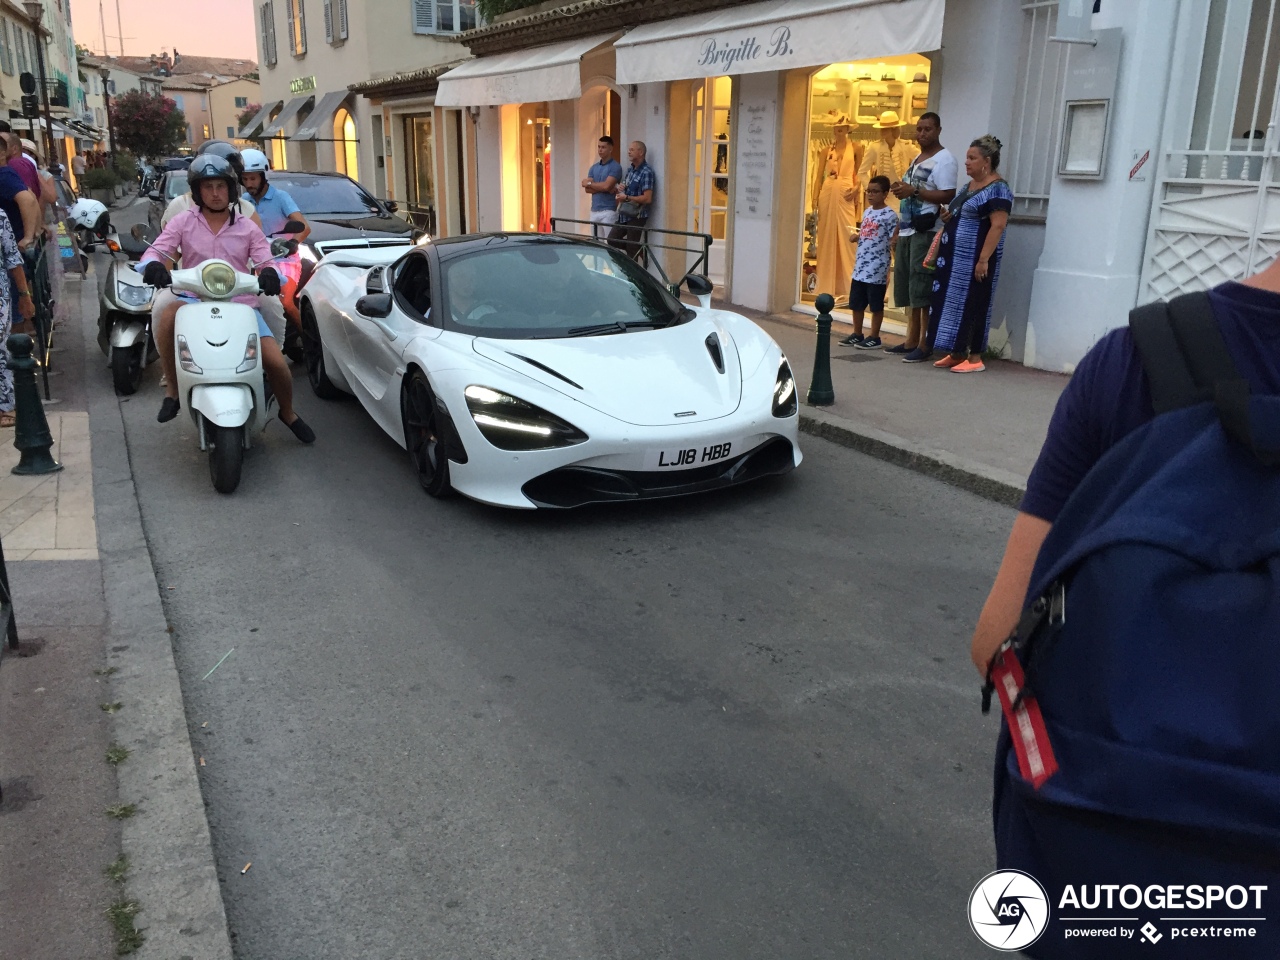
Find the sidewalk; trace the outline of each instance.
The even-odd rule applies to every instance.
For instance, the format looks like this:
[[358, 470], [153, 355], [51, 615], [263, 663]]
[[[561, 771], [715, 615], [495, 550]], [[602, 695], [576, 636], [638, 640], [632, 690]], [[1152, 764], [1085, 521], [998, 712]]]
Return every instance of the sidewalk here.
[[[801, 430], [946, 481], [994, 501], [1017, 506], [1058, 398], [1070, 378], [1005, 361], [987, 361], [985, 372], [960, 376], [933, 367], [931, 363], [905, 364], [895, 355], [838, 346], [837, 342], [853, 330], [847, 323], [833, 323], [831, 339], [831, 373], [836, 403], [817, 408], [804, 403], [811, 382], [816, 341], [816, 321], [799, 313], [769, 315], [730, 304], [715, 304], [755, 319], [781, 345], [791, 363], [801, 397]], [[887, 347], [901, 342], [901, 337], [885, 334]]]
[[[171, 646], [139, 514], [119, 407], [96, 342], [97, 280], [92, 271], [86, 279], [64, 278], [49, 381], [55, 402], [44, 407], [61, 473], [18, 478], [8, 472], [18, 457], [11, 430], [0, 431], [0, 524], [22, 649], [15, 655], [5, 648], [0, 661], [0, 887], [7, 897], [0, 918], [0, 957], [27, 960], [104, 960], [135, 947], [137, 960], [230, 960], [231, 951]], [[139, 946], [127, 937], [134, 924], [146, 936]]]

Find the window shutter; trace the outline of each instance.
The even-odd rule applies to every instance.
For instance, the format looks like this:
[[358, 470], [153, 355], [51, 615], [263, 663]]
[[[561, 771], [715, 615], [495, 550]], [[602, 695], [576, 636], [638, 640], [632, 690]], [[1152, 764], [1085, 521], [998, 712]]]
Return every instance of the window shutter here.
[[325, 37], [326, 43], [332, 44], [334, 41], [333, 16], [332, 5], [334, 0], [323, 0], [323, 13]]
[[288, 11], [289, 41], [289, 51], [291, 55], [296, 55], [297, 51], [297, 37], [296, 8], [294, 0], [287, 0], [289, 6]]
[[418, 34], [430, 33], [434, 32], [434, 0], [413, 0], [414, 32]]
[[338, 37], [343, 40], [347, 39], [349, 34], [348, 11], [348, 0], [336, 0], [338, 11]]
[[295, 51], [300, 55], [307, 53], [307, 41], [305, 11], [304, 0], [295, 0], [297, 8], [297, 14], [298, 22], [297, 26], [298, 32], [298, 45]]
[[270, 42], [270, 64], [275, 65], [278, 61], [278, 51], [277, 36], [275, 26], [276, 22], [274, 16], [274, 0], [268, 0], [266, 7], [266, 11], [268, 19], [268, 27]]

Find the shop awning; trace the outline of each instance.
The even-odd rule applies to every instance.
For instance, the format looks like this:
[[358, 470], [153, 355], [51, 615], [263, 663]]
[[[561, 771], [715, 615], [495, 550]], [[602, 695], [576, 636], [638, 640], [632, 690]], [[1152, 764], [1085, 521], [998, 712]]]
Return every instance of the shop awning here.
[[242, 128], [237, 132], [237, 137], [241, 139], [251, 139], [256, 137], [263, 126], [267, 124], [271, 112], [280, 106], [284, 102], [281, 100], [275, 100], [263, 105], [262, 109]]
[[435, 101], [437, 106], [459, 107], [573, 99], [581, 96], [580, 62], [587, 53], [614, 40], [618, 34], [611, 33], [469, 60], [440, 76]]
[[626, 84], [686, 79], [820, 66], [840, 62], [931, 51], [941, 47], [945, 0], [766, 0], [639, 26], [617, 40], [616, 82]]
[[[331, 126], [335, 114], [343, 102], [351, 94], [347, 89], [327, 92], [312, 111], [308, 118], [290, 139], [292, 141], [313, 140], [311, 139], [328, 140], [332, 139]], [[320, 136], [322, 129], [330, 129], [329, 136]]]
[[280, 133], [287, 124], [301, 109], [314, 100], [314, 96], [309, 94], [291, 99], [278, 116], [265, 127], [262, 133], [262, 138], [271, 138]]

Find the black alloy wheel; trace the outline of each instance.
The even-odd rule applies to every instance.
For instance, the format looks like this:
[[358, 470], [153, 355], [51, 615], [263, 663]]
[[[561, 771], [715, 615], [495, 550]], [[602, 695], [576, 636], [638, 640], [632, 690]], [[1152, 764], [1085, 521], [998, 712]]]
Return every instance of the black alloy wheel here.
[[439, 428], [439, 416], [434, 395], [425, 374], [415, 370], [403, 389], [401, 403], [406, 446], [415, 472], [423, 489], [432, 497], [445, 497], [451, 492], [448, 457]]
[[302, 347], [309, 383], [315, 395], [319, 398], [329, 400], [341, 398], [344, 394], [328, 377], [325, 367], [322, 342], [316, 321], [310, 304], [304, 302], [301, 309], [302, 331]]

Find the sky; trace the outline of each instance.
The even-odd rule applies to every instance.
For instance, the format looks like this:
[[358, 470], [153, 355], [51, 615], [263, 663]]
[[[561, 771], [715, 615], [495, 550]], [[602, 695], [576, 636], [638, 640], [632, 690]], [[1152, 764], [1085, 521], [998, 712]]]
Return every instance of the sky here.
[[123, 25], [125, 56], [144, 56], [176, 48], [185, 54], [258, 60], [252, 0], [71, 0], [75, 42], [101, 54], [103, 45], [99, 8], [106, 23], [108, 53], [114, 55], [119, 52], [116, 5]]

